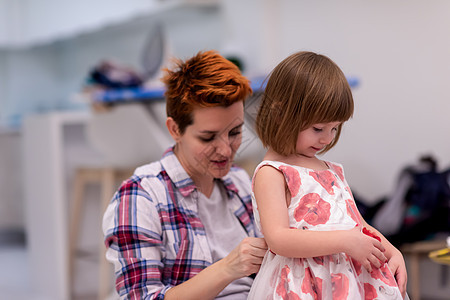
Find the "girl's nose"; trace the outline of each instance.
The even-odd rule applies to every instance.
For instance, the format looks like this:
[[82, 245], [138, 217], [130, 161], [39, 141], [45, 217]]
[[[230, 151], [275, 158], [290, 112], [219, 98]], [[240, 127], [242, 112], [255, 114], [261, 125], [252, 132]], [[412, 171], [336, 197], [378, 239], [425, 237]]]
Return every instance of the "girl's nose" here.
[[325, 133], [321, 136], [320, 143], [321, 143], [325, 145], [326, 145], [330, 144], [333, 140], [335, 136], [334, 131], [333, 132]]

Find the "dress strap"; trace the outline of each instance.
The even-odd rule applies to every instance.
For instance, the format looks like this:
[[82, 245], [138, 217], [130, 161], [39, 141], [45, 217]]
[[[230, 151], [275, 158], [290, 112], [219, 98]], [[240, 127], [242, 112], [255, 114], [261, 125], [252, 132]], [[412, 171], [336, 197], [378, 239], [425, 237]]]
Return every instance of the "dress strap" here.
[[260, 163], [256, 168], [252, 180], [252, 189], [254, 186], [254, 179], [258, 171], [264, 166], [270, 166], [280, 171], [283, 175], [285, 179], [286, 185], [288, 187], [291, 197], [293, 197], [298, 194], [301, 183], [300, 175], [297, 169], [291, 165], [280, 162], [275, 161], [271, 161], [265, 160]]

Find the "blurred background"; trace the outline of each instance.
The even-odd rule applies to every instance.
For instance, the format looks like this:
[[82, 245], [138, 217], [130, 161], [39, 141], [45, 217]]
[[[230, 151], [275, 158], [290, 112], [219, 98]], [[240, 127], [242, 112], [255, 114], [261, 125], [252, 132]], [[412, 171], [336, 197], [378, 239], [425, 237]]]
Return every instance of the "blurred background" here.
[[237, 63], [252, 82], [255, 94], [246, 104], [246, 125], [243, 143], [235, 161], [251, 173], [264, 152], [252, 130], [252, 122], [263, 80], [274, 66], [287, 56], [299, 50], [308, 50], [327, 55], [341, 67], [351, 84], [356, 106], [354, 116], [345, 126], [339, 144], [323, 158], [342, 163], [362, 214], [405, 252], [410, 279], [408, 289], [412, 299], [450, 299], [450, 273], [447, 265], [437, 263], [427, 258], [430, 251], [444, 248], [449, 226], [450, 136], [450, 0], [315, 1], [299, 0], [77, 0], [0, 0], [0, 267], [0, 294], [8, 299], [114, 299], [111, 272], [102, 262], [100, 223], [104, 206], [116, 187], [138, 165], [158, 159], [171, 141], [164, 128], [165, 110], [160, 80], [161, 68], [170, 66], [172, 57], [187, 58], [200, 51], [214, 49]]

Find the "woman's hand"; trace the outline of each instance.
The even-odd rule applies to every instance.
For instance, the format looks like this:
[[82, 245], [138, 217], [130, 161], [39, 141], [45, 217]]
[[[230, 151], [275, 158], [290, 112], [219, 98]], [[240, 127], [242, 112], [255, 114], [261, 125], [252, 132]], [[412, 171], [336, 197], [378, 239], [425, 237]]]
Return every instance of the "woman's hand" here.
[[263, 258], [268, 248], [266, 243], [263, 238], [256, 238], [248, 237], [241, 241], [241, 243], [232, 250], [222, 261], [225, 265], [227, 273], [233, 278], [236, 279], [246, 276], [248, 276], [259, 271]]
[[213, 299], [228, 285], [235, 280], [257, 272], [259, 269], [264, 256], [267, 250], [267, 246], [265, 240], [261, 238], [257, 238], [247, 237], [224, 258], [204, 269], [199, 273], [190, 279], [180, 284], [169, 289], [166, 294], [164, 299]]
[[407, 273], [405, 263], [403, 256], [399, 250], [395, 248], [392, 252], [392, 254], [388, 259], [388, 265], [391, 271], [395, 278], [403, 298], [404, 298], [406, 293], [407, 279]]
[[372, 271], [373, 267], [378, 268], [382, 266], [387, 260], [386, 256], [384, 255], [385, 249], [381, 242], [374, 238], [362, 233], [359, 226], [347, 231], [348, 236], [344, 241], [346, 249], [345, 253], [346, 253], [361, 264], [368, 272]]

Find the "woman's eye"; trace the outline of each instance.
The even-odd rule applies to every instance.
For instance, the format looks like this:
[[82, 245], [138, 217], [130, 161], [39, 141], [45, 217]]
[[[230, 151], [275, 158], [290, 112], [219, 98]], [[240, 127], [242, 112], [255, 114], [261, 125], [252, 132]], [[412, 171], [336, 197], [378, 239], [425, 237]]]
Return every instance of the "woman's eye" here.
[[203, 142], [210, 142], [214, 140], [214, 136], [210, 136], [212, 137], [199, 137], [199, 139]]
[[241, 134], [243, 132], [240, 130], [232, 130], [234, 131], [230, 131], [229, 135], [232, 136], [236, 136]]

